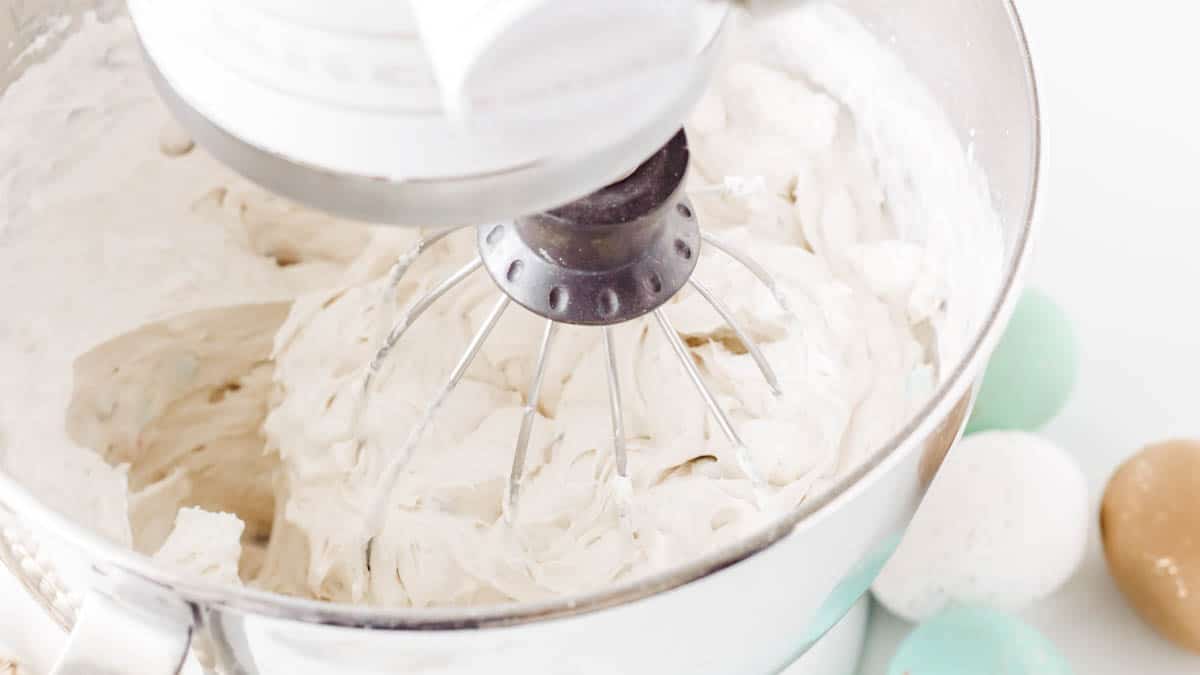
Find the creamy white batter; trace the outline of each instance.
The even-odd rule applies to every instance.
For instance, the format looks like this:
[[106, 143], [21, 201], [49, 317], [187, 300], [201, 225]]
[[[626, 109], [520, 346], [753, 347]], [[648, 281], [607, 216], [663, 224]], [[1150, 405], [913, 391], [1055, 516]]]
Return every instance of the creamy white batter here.
[[615, 329], [632, 484], [629, 527], [617, 518], [607, 390], [598, 329], [563, 327], [552, 350], [515, 523], [507, 526], [499, 510], [543, 321], [512, 306], [417, 448], [389, 497], [381, 532], [362, 527], [381, 475], [499, 293], [482, 271], [441, 300], [404, 336], [356, 426], [357, 387], [386, 315], [394, 315], [468, 259], [474, 238], [466, 231], [448, 237], [415, 263], [388, 307], [381, 306], [382, 275], [422, 232], [342, 222], [274, 198], [223, 169], [172, 126], [140, 69], [128, 24], [89, 25], [0, 97], [0, 182], [9, 212], [0, 223], [0, 273], [6, 292], [0, 327], [0, 367], [16, 384], [0, 390], [0, 465], [53, 506], [106, 535], [187, 573], [325, 599], [387, 605], [462, 605], [538, 599], [596, 588], [684, 561], [746, 535], [820, 491], [893, 435], [928, 397], [941, 365], [954, 362], [995, 285], [1000, 259], [999, 229], [982, 181], [947, 124], [913, 79], [858, 26], [834, 8], [812, 2], [766, 24], [738, 26], [730, 60], [688, 127], [694, 163], [688, 187], [704, 227], [754, 256], [776, 276], [789, 300], [789, 313], [745, 270], [717, 251], [704, 250], [696, 273], [758, 340], [779, 375], [785, 395], [773, 397], [751, 359], [711, 306], [685, 291], [665, 308], [748, 446], [752, 463], [765, 480], [760, 504], [722, 434], [654, 323], [640, 319]]

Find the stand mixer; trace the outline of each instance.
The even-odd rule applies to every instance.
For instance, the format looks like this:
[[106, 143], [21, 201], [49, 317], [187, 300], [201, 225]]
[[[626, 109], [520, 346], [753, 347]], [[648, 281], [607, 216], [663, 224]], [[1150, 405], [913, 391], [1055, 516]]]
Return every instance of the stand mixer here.
[[[344, 216], [384, 223], [437, 228], [389, 270], [387, 291], [392, 293], [413, 261], [442, 237], [473, 227], [479, 255], [399, 314], [379, 318], [376, 355], [361, 378], [363, 401], [410, 325], [439, 298], [482, 267], [498, 287], [494, 308], [386, 473], [395, 476], [506, 308], [514, 302], [545, 320], [503, 505], [506, 518], [517, 518], [523, 469], [545, 367], [560, 323], [600, 329], [608, 356], [616, 500], [622, 499], [626, 452], [611, 326], [652, 314], [737, 456], [744, 476], [759, 482], [738, 432], [707, 386], [661, 306], [688, 286], [723, 318], [776, 394], [780, 386], [769, 362], [723, 302], [692, 277], [702, 247], [711, 246], [742, 264], [787, 307], [768, 270], [747, 255], [703, 233], [682, 184], [690, 160], [682, 122], [714, 71], [729, 6], [715, 1], [559, 3], [545, 1], [300, 3], [275, 0], [176, 3], [130, 0], [128, 7], [161, 97], [200, 145], [235, 170], [282, 195]], [[902, 17], [873, 1], [848, 3], [874, 30], [915, 38], [901, 43], [925, 81], [946, 83], [936, 94], [957, 126], [980, 130], [976, 149], [994, 184], [1010, 236], [1004, 288], [964, 361], [956, 365], [921, 416], [859, 471], [758, 538], [676, 570], [581, 598], [516, 607], [421, 612], [331, 606], [244, 589], [233, 591], [177, 578], [76, 528], [0, 475], [0, 502], [85, 551], [95, 578], [81, 613], [58, 611], [78, 627], [58, 673], [93, 672], [130, 661], [96, 651], [97, 645], [141, 630], [157, 647], [138, 657], [138, 672], [171, 672], [188, 646], [213, 645], [207, 657], [226, 672], [291, 672], [320, 663], [382, 673], [404, 653], [415, 672], [462, 672], [455, 663], [494, 657], [497, 668], [537, 668], [556, 652], [579, 659], [577, 672], [631, 672], [685, 663], [691, 672], [730, 672], [742, 647], [723, 648], [703, 666], [686, 648], [666, 647], [649, 659], [647, 637], [666, 624], [714, 644], [725, 632], [702, 619], [708, 607], [722, 607], [756, 642], [753, 670], [776, 668], [823, 632], [819, 614], [840, 616], [871, 583], [881, 543], [904, 524], [969, 410], [971, 383], [1003, 324], [1024, 258], [1036, 173], [1036, 110], [1031, 76], [1015, 14], [1006, 2], [979, 0], [949, 10], [937, 1], [918, 2]], [[962, 30], [972, 36], [956, 64], [924, 48], [916, 36]], [[977, 85], [983, 73], [996, 73], [1008, 104], [992, 105], [991, 96], [955, 100], [952, 92]], [[781, 594], [791, 605], [763, 611]]]
[[[129, 3], [162, 97], [199, 142], [232, 167], [287, 196], [346, 215], [400, 223], [430, 222], [447, 228], [420, 242], [392, 268], [381, 306], [388, 307], [405, 273], [421, 253], [452, 230], [457, 218], [477, 218], [479, 255], [411, 305], [396, 323], [382, 316], [378, 350], [362, 378], [361, 408], [392, 349], [432, 303], [483, 266], [503, 293], [406, 443], [385, 470], [384, 485], [392, 486], [433, 417], [465, 373], [511, 300], [547, 320], [530, 386], [504, 503], [506, 518], [515, 513], [545, 365], [559, 323], [600, 326], [606, 348], [618, 501], [630, 492], [619, 385], [610, 327], [651, 313], [734, 449], [743, 473], [757, 485], [761, 482], [736, 429], [703, 378], [661, 306], [689, 284], [719, 313], [754, 359], [773, 392], [780, 394], [778, 379], [757, 345], [721, 301], [692, 277], [703, 242], [739, 260], [787, 304], [763, 265], [701, 232], [682, 184], [690, 162], [686, 135], [679, 130], [646, 160], [646, 146], [681, 125], [714, 69], [727, 4], [708, 0], [636, 1], [587, 5], [521, 0], [488, 3], [420, 1], [383, 4], [355, 19], [329, 3], [243, 5], [233, 1], [181, 9], [154, 2]], [[311, 25], [338, 26], [305, 41]], [[634, 47], [614, 53], [603, 47], [619, 40]], [[563, 205], [554, 200], [591, 191]], [[382, 516], [382, 503], [369, 511]]]

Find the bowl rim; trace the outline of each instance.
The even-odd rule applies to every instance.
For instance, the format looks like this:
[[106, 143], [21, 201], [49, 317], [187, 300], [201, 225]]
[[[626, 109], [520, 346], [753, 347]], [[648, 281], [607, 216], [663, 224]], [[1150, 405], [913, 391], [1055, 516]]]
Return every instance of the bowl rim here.
[[1028, 149], [1030, 170], [1021, 224], [1005, 278], [988, 314], [970, 344], [970, 348], [936, 392], [913, 417], [861, 465], [819, 496], [808, 500], [757, 533], [681, 565], [595, 591], [536, 602], [456, 608], [379, 608], [293, 597], [267, 591], [193, 579], [157, 567], [148, 556], [120, 546], [46, 506], [9, 475], [0, 471], [0, 505], [17, 513], [20, 523], [39, 525], [92, 555], [94, 571], [102, 576], [127, 577], [181, 596], [187, 601], [210, 608], [310, 624], [406, 631], [442, 631], [512, 626], [576, 616], [642, 600], [708, 577], [769, 547], [864, 490], [916, 447], [915, 439], [927, 436], [974, 382], [974, 378], [997, 341], [1016, 302], [1034, 238], [1041, 170], [1042, 122], [1038, 89], [1026, 33], [1013, 0], [1002, 0], [1018, 47], [1029, 92], [1027, 103], [1033, 134]]

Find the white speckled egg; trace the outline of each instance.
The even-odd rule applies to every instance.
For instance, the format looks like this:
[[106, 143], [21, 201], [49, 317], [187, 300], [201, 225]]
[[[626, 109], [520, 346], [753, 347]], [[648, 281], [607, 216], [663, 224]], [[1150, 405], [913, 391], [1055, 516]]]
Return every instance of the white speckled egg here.
[[1019, 610], [1059, 588], [1074, 572], [1082, 560], [1089, 521], [1086, 480], [1075, 461], [1057, 445], [1026, 432], [992, 431], [966, 437], [951, 451], [898, 548], [872, 587], [876, 598], [894, 613], [914, 621], [927, 618], [952, 605], [979, 605], [1007, 611]]

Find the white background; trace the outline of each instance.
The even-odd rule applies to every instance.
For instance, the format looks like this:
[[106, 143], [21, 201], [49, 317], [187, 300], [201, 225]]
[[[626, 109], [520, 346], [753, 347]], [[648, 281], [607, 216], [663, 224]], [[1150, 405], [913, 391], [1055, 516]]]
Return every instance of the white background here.
[[[1076, 454], [1086, 470], [1096, 503], [1114, 466], [1143, 444], [1175, 436], [1200, 437], [1200, 6], [1189, 0], [1018, 0], [1034, 50], [1045, 114], [1045, 170], [1040, 217], [1043, 228], [1032, 282], [1058, 298], [1075, 322], [1082, 346], [1082, 369], [1077, 391], [1063, 414], [1045, 432]], [[1180, 651], [1157, 637], [1128, 610], [1109, 579], [1093, 533], [1092, 547], [1082, 570], [1062, 591], [1025, 614], [1061, 647], [1079, 675], [1193, 675], [1200, 671], [1200, 657]], [[54, 648], [54, 630], [16, 595], [11, 580], [0, 578], [0, 644], [44, 654]], [[908, 627], [876, 610], [862, 675], [884, 675], [888, 658]]]

